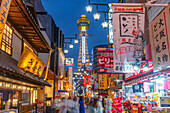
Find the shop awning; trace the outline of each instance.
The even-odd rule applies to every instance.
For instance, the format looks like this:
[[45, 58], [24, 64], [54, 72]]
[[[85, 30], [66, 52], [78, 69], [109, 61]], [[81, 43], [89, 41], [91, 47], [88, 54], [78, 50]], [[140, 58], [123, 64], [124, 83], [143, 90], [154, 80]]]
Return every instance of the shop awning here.
[[139, 77], [135, 79], [134, 79], [126, 82], [126, 80], [124, 84], [125, 86], [129, 85], [133, 85], [137, 83], [140, 83], [147, 82], [159, 77], [160, 76], [170, 76], [169, 73], [165, 72], [160, 72], [156, 73], [153, 73], [145, 76]]
[[43, 80], [43, 78], [37, 76], [27, 72], [27, 73], [25, 72], [21, 69], [17, 67], [17, 61], [15, 60], [10, 56], [6, 54], [0, 50], [0, 76], [6, 77], [12, 79], [24, 82], [31, 84], [37, 85], [40, 86], [48, 86], [52, 87], [51, 86], [48, 82]]
[[[12, 26], [13, 27], [17, 30], [28, 43], [30, 43], [33, 48], [38, 52], [44, 53], [48, 53], [50, 49], [50, 47], [45, 39], [42, 34], [39, 27], [37, 22], [36, 22], [34, 18], [31, 14], [27, 7], [24, 5], [23, 0], [12, 0], [12, 1], [9, 12], [7, 20]], [[0, 0], [0, 4], [1, 2], [3, 0]]]

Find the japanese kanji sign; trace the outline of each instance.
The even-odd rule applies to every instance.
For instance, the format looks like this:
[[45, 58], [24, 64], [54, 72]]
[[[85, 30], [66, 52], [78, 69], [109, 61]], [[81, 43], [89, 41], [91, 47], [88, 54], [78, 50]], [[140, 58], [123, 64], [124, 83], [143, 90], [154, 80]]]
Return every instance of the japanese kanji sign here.
[[144, 35], [144, 31], [145, 13], [145, 9], [141, 7], [122, 7], [112, 6], [113, 16], [113, 24], [114, 48], [114, 72], [119, 73], [130, 73], [135, 72], [133, 68], [135, 64], [136, 61], [140, 61], [143, 55], [143, 49]]
[[170, 20], [170, 15], [169, 11], [170, 5], [162, 11], [150, 24], [149, 29], [150, 27], [150, 38], [152, 54], [153, 62], [153, 67], [156, 72], [156, 70], [158, 71], [164, 69], [166, 69], [170, 64], [170, 46], [169, 48], [170, 40], [170, 23], [169, 18]]
[[104, 49], [106, 50], [98, 50], [96, 51], [97, 57], [97, 70], [98, 68], [97, 72], [101, 74], [107, 74], [105, 73], [109, 74], [113, 73], [113, 66], [114, 68], [113, 63], [113, 50], [111, 50], [107, 48]]
[[99, 79], [98, 78], [99, 85], [99, 89], [107, 89], [107, 74], [103, 74], [105, 75], [98, 75]]
[[43, 72], [45, 65], [36, 54], [29, 49], [30, 48], [25, 47], [23, 52], [17, 65], [18, 67], [26, 71], [27, 69], [27, 71], [36, 75], [41, 76]]
[[[3, 33], [4, 27], [8, 16], [9, 8], [10, 8], [11, 0], [2, 0], [0, 8], [0, 44], [1, 44]], [[1, 45], [0, 47], [1, 49]]]

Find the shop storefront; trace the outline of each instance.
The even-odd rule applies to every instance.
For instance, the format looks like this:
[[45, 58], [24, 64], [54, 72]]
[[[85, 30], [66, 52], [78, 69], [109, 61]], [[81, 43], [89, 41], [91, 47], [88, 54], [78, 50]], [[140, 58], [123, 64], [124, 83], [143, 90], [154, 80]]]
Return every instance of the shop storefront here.
[[[45, 102], [44, 97], [44, 86], [51, 86], [45, 79], [45, 72], [44, 68], [46, 64], [38, 58], [38, 53], [47, 53], [51, 50], [43, 35], [38, 27], [38, 23], [34, 20], [37, 16], [34, 17], [30, 14], [34, 12], [27, 11], [29, 10], [23, 2], [22, 0], [0, 0], [1, 5], [0, 10], [1, 15], [0, 16], [1, 19], [0, 24], [0, 112], [7, 113], [18, 113], [22, 112], [35, 111], [37, 104], [35, 103], [39, 102], [43, 103]], [[39, 41], [34, 42], [38, 39]], [[13, 11], [15, 8], [15, 12]]]
[[124, 97], [124, 107], [125, 111], [129, 112], [131, 108], [135, 111], [152, 112], [158, 113], [160, 111], [167, 111], [170, 104], [168, 100], [170, 99], [169, 94], [170, 96], [169, 87], [170, 73], [165, 72], [161, 72], [153, 73], [153, 67], [149, 72], [149, 70], [143, 73], [137, 74], [134, 76], [133, 74], [129, 80], [130, 75], [127, 74], [126, 78], [125, 76], [125, 81], [123, 89], [124, 91], [123, 95]]

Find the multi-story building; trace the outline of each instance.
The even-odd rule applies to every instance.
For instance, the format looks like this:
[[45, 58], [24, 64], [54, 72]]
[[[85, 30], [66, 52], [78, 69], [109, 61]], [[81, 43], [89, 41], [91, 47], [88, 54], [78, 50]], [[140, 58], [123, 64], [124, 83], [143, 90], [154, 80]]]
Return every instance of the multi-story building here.
[[2, 96], [0, 98], [0, 109], [2, 110], [9, 107], [10, 109], [18, 107], [18, 101], [20, 102], [22, 99], [22, 103], [19, 104], [19, 112], [25, 112], [30, 110], [34, 107], [34, 103], [39, 102], [44, 102], [44, 86], [52, 86], [45, 80], [45, 76], [44, 74], [46, 71], [45, 67], [48, 67], [48, 62], [47, 62], [41, 58], [41, 54], [46, 54], [48, 60], [50, 50], [51, 52], [50, 42], [49, 38], [40, 30], [41, 26], [38, 21], [36, 13], [34, 9], [34, 1], [10, 0], [0, 0], [1, 6], [0, 10], [3, 15], [1, 15], [1, 26], [0, 47], [0, 86], [0, 92]]
[[[47, 98], [52, 98], [53, 96], [54, 78], [54, 69], [55, 71], [55, 88], [55, 92], [60, 92], [60, 90], [65, 90], [65, 88], [64, 87], [67, 82], [64, 78], [66, 73], [64, 63], [65, 59], [64, 50], [64, 35], [60, 28], [56, 25], [51, 15], [47, 12], [46, 11], [43, 6], [41, 0], [36, 0], [35, 3], [35, 10], [37, 14], [38, 20], [41, 26], [42, 32], [43, 32], [45, 36], [47, 36], [50, 41], [51, 48], [53, 49], [53, 53], [52, 51], [51, 56], [49, 70], [47, 77], [47, 81], [53, 86], [51, 87], [46, 87], [45, 90], [45, 94], [47, 94]], [[41, 58], [45, 61], [47, 62], [48, 58], [47, 54], [41, 54]], [[55, 53], [54, 51], [56, 51], [56, 55], [55, 57]], [[54, 68], [55, 65], [55, 70]]]

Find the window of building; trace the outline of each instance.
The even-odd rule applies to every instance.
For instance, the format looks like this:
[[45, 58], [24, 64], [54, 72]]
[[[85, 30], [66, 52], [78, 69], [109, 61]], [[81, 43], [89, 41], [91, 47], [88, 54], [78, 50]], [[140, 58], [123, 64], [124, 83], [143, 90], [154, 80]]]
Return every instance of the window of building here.
[[11, 55], [12, 53], [12, 35], [13, 31], [12, 30], [9, 26], [5, 24], [3, 35], [1, 45], [1, 49], [5, 52]]

